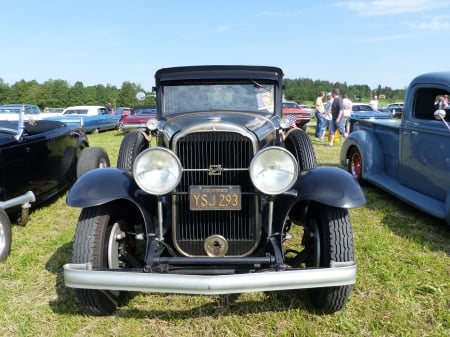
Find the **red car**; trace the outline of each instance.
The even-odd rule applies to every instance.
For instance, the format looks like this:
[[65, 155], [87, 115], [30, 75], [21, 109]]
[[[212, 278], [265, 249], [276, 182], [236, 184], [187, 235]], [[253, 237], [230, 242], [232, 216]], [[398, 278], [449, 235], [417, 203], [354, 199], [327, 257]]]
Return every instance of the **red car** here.
[[146, 124], [149, 119], [157, 119], [157, 111], [155, 106], [145, 105], [143, 106], [138, 106], [132, 109], [131, 114], [122, 118], [119, 125], [119, 130], [124, 131], [128, 131], [132, 129], [137, 129], [141, 128], [144, 129], [146, 128]]
[[293, 126], [299, 127], [306, 131], [307, 124], [310, 120], [311, 116], [311, 111], [303, 108], [299, 106], [296, 102], [282, 102], [282, 117], [287, 117], [292, 122]]

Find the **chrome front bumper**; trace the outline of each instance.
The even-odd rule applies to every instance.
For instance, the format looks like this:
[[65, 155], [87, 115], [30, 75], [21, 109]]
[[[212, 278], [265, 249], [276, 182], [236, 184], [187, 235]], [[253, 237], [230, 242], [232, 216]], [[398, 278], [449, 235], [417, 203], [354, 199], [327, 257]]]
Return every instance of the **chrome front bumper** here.
[[189, 294], [201, 294], [208, 295], [281, 290], [326, 287], [349, 285], [356, 283], [356, 264], [352, 262], [335, 263], [329, 268], [305, 269], [296, 269], [280, 271], [272, 271], [242, 274], [205, 276], [201, 275], [168, 274], [125, 271], [92, 270], [89, 264], [68, 264], [64, 265], [65, 286], [75, 288], [132, 291]]

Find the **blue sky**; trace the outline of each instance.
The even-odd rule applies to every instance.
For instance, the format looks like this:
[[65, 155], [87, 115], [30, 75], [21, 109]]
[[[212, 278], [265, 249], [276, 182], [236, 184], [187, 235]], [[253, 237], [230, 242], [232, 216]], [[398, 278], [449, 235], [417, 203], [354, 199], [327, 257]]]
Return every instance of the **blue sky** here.
[[268, 65], [282, 67], [286, 78], [307, 78], [352, 84], [367, 84], [373, 89], [380, 85], [396, 89], [405, 88], [414, 76], [431, 71], [450, 70], [450, 0], [331, 0], [327, 1], [285, 0], [230, 0], [226, 1], [200, 0], [79, 0], [75, 1], [25, 0], [1, 0], [1, 22], [0, 79], [9, 85], [21, 80], [44, 82], [50, 79], [63, 79], [73, 85], [77, 81], [82, 81], [84, 85], [107, 84], [119, 87], [126, 81], [138, 84], [149, 90], [154, 83], [154, 72], [161, 67], [191, 65], [218, 64]]

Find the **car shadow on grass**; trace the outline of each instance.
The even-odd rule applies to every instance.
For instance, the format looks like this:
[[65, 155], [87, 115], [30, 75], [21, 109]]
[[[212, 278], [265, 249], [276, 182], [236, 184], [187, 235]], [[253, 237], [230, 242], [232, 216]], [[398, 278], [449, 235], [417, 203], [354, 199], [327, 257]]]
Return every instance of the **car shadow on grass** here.
[[[260, 293], [217, 295], [188, 295], [130, 292], [127, 300], [110, 316], [115, 316], [135, 318], [156, 318], [170, 320], [176, 318], [187, 319], [225, 315], [243, 315], [264, 312], [282, 312], [294, 309], [317, 315], [319, 314], [309, 302], [308, 290], [291, 290], [289, 291], [279, 291]], [[60, 246], [46, 263], [46, 270], [56, 275], [55, 287], [56, 299], [50, 301], [49, 305], [53, 313], [60, 314], [84, 315], [89, 314], [77, 301], [74, 289], [66, 287], [64, 283], [63, 265], [71, 261], [72, 247], [72, 242]], [[146, 310], [146, 306], [153, 309]], [[143, 304], [136, 302], [144, 302]]]
[[371, 184], [367, 184], [363, 188], [367, 199], [367, 203], [364, 207], [375, 210], [382, 209], [382, 217], [379, 221], [385, 225], [396, 235], [406, 239], [411, 240], [432, 251], [443, 251], [450, 257], [450, 226], [443, 220], [427, 214], [405, 203], [384, 191]]

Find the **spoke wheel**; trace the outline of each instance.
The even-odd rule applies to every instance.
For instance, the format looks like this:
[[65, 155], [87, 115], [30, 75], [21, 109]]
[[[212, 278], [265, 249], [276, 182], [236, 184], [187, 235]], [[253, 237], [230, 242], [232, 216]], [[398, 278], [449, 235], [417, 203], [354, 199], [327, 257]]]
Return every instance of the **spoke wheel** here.
[[363, 184], [362, 172], [363, 170], [362, 157], [358, 149], [353, 147], [349, 153], [347, 171], [361, 184]]

